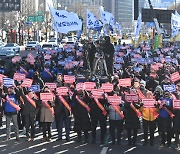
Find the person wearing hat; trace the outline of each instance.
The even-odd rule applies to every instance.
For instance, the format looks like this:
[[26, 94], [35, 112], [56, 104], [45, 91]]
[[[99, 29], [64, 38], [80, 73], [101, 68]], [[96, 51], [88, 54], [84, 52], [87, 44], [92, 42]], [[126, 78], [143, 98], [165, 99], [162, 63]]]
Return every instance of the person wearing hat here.
[[17, 141], [21, 140], [19, 138], [19, 131], [17, 119], [17, 115], [18, 111], [20, 111], [21, 108], [19, 106], [19, 101], [20, 95], [18, 89], [13, 86], [11, 86], [7, 88], [7, 93], [1, 93], [1, 97], [5, 99], [4, 110], [4, 112], [6, 116], [6, 140], [9, 140], [10, 138], [11, 125], [10, 124], [12, 119], [13, 124], [15, 128], [16, 139]]
[[149, 91], [146, 89], [146, 82], [143, 80], [141, 80], [140, 83], [140, 87], [139, 88], [143, 94], [145, 96], [147, 95], [145, 94]]

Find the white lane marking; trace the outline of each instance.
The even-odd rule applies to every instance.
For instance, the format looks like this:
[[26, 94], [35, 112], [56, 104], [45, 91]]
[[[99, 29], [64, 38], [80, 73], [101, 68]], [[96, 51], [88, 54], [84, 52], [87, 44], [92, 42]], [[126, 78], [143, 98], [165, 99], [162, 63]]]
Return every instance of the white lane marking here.
[[101, 154], [106, 154], [108, 149], [108, 147], [103, 147], [100, 153]]
[[36, 154], [46, 151], [48, 149], [41, 149], [41, 150], [34, 152]]
[[126, 153], [133, 151], [133, 150], [137, 148], [135, 147], [133, 147], [125, 151], [123, 152]]

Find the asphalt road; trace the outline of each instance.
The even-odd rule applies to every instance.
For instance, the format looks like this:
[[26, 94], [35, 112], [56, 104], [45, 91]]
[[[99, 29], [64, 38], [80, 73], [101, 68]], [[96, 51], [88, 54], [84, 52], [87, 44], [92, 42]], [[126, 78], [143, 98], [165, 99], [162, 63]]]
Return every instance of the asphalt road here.
[[[159, 138], [157, 131], [155, 134], [156, 138], [155, 139], [155, 145], [153, 146], [143, 146], [142, 143], [143, 135], [141, 130], [139, 131], [137, 145], [133, 147], [134, 146], [128, 146], [127, 143], [127, 137], [126, 130], [123, 131], [122, 140], [121, 145], [111, 145], [111, 141], [108, 137], [108, 130], [107, 133], [107, 144], [103, 145], [100, 145], [100, 131], [98, 127], [97, 134], [97, 143], [95, 144], [91, 144], [92, 137], [91, 139], [91, 134], [90, 133], [89, 143], [76, 143], [77, 135], [72, 130], [71, 132], [70, 139], [71, 139], [68, 143], [64, 140], [60, 141], [56, 141], [57, 137], [57, 132], [55, 128], [55, 124], [53, 122], [52, 134], [52, 138], [50, 142], [43, 142], [41, 141], [42, 137], [42, 131], [37, 128], [36, 129], [36, 137], [33, 143], [31, 140], [30, 142], [26, 141], [26, 136], [22, 134], [22, 130], [20, 131], [21, 135], [20, 136], [20, 141], [16, 141], [14, 132], [13, 131], [11, 135], [11, 139], [9, 141], [5, 141], [5, 122], [4, 120], [4, 125], [0, 129], [0, 153], [5, 154], [32, 154], [32, 153], [36, 154], [40, 153], [45, 154], [54, 154], [52, 153], [59, 154], [80, 154], [82, 153], [89, 154], [130, 154], [179, 154], [180, 152], [180, 151], [176, 151], [174, 147], [174, 143], [173, 143], [171, 148], [164, 147], [162, 148], [159, 147], [160, 143], [160, 136]], [[12, 126], [12, 131], [15, 129]], [[63, 136], [63, 139], [65, 139], [65, 136]]]

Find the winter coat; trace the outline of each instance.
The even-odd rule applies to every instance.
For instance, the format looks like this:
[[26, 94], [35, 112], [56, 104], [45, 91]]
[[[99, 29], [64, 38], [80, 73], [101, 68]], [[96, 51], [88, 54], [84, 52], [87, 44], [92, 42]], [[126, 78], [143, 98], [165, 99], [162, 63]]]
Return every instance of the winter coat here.
[[[130, 103], [126, 103], [126, 101], [124, 105], [125, 111], [125, 128], [128, 129], [139, 129], [140, 127], [140, 122], [138, 117], [135, 111], [130, 107]], [[137, 109], [141, 108], [140, 107], [139, 103], [134, 103], [135, 108]]]
[[[74, 122], [74, 131], [89, 131], [91, 130], [91, 126], [90, 117], [88, 112], [86, 108], [84, 107], [77, 101], [76, 96], [75, 94], [72, 99], [72, 110], [74, 117], [75, 121]], [[89, 104], [89, 100], [90, 101], [88, 97], [87, 96], [82, 99], [85, 103]]]
[[[111, 104], [108, 108], [109, 114], [109, 120], [123, 120], [119, 114], [118, 112], [117, 114], [117, 112], [113, 107]], [[122, 112], [122, 109], [119, 105], [119, 108]]]
[[[98, 119], [96, 118], [100, 119], [104, 119], [105, 116], [103, 114], [101, 109], [97, 106], [96, 102], [92, 99], [90, 105], [89, 103], [90, 110], [91, 108], [90, 112], [91, 118]], [[99, 101], [106, 110], [107, 107], [107, 101], [103, 99], [99, 99]], [[106, 116], [105, 120], [107, 118]]]
[[[55, 115], [56, 119], [58, 119], [62, 116], [67, 117], [69, 117], [71, 113], [69, 111], [60, 100], [58, 97], [56, 97], [55, 102], [55, 109], [54, 107]], [[63, 96], [65, 100], [66, 100], [69, 105], [71, 104], [71, 100], [70, 99], [68, 96]]]
[[[54, 120], [54, 115], [52, 115], [52, 112], [47, 108], [43, 102], [41, 103], [40, 114], [40, 122], [53, 122]], [[54, 107], [54, 102], [49, 102], [48, 100], [49, 105], [52, 107]]]
[[175, 110], [174, 108], [174, 114], [175, 116], [173, 120], [173, 128], [175, 133], [180, 133], [180, 110], [178, 109]]

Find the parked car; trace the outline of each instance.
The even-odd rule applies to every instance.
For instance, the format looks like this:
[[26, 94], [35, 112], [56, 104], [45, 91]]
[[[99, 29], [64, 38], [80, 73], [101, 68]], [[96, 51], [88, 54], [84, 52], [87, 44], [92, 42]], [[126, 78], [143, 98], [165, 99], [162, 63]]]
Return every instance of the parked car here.
[[53, 44], [59, 45], [58, 44], [58, 40], [55, 38], [51, 38], [48, 42], [48, 43]]
[[58, 45], [49, 43], [45, 43], [42, 45], [42, 49], [47, 50], [56, 50], [58, 47]]
[[3, 48], [2, 46], [2, 50], [10, 51], [14, 51], [15, 53], [15, 54], [20, 52], [20, 46], [18, 44], [14, 43], [7, 43]]
[[27, 43], [25, 49], [26, 50], [37, 50], [41, 48], [41, 46], [39, 42], [35, 41], [31, 41]]
[[10, 59], [14, 57], [14, 56], [18, 56], [19, 54], [19, 53], [13, 50], [8, 50], [0, 49], [0, 61], [3, 62], [4, 62], [8, 59]]

